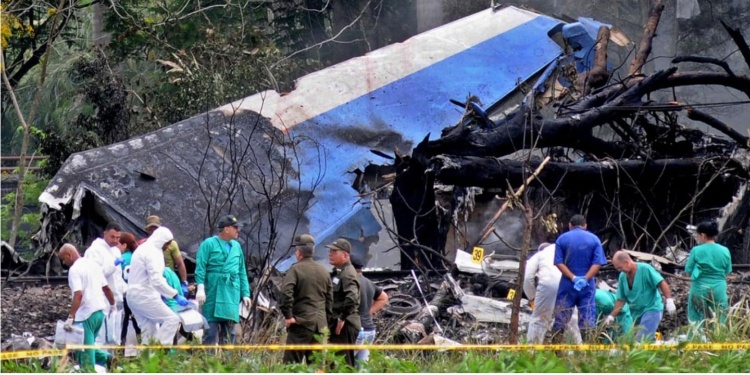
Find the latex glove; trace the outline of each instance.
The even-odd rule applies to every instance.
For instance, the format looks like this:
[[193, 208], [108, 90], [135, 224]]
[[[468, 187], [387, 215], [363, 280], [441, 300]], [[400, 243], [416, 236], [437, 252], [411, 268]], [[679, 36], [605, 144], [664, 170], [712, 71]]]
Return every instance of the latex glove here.
[[251, 305], [252, 301], [251, 298], [247, 297], [243, 297], [242, 299], [242, 303], [246, 306], [245, 307], [249, 309]]
[[582, 290], [588, 286], [588, 282], [586, 281], [585, 277], [576, 276], [573, 280], [574, 285], [574, 289], [577, 291], [581, 291]]
[[188, 295], [189, 292], [188, 285], [187, 281], [183, 281], [181, 284], [181, 287], [184, 295]]
[[72, 331], [74, 322], [73, 318], [68, 318], [65, 322], [63, 328], [67, 331]]
[[116, 258], [114, 264], [115, 266], [119, 266], [124, 262], [122, 258]]
[[604, 323], [605, 326], [609, 326], [610, 325], [615, 321], [615, 317], [611, 316], [613, 315], [608, 315], [605, 320]]
[[666, 305], [665, 307], [667, 314], [672, 315], [676, 312], [676, 307], [673, 298], [667, 298], [666, 301]]
[[117, 310], [117, 305], [115, 304], [112, 305], [111, 304], [108, 312], [108, 316], [111, 317]]
[[183, 306], [188, 306], [188, 301], [185, 297], [178, 295], [175, 298], [175, 299], [178, 304], [179, 305], [185, 307]]
[[198, 284], [197, 289], [196, 295], [196, 299], [199, 304], [203, 304], [204, 303], [206, 299], [205, 288], [203, 284]]

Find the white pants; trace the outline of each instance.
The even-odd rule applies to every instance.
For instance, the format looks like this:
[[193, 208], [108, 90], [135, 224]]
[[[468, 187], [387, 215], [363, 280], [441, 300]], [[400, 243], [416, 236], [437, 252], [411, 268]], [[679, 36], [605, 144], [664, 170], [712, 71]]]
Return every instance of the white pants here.
[[137, 335], [134, 328], [133, 324], [128, 324], [127, 332], [126, 335], [124, 355], [126, 357], [134, 357], [138, 355], [139, 351], [134, 348], [137, 343]]
[[138, 288], [131, 288], [128, 293], [128, 304], [141, 330], [143, 344], [148, 344], [152, 338], [157, 340], [163, 345], [172, 345], [176, 334], [180, 326], [180, 317], [173, 311], [161, 300], [161, 296], [154, 290], [144, 291]]
[[[556, 298], [559, 284], [559, 280], [553, 282], [541, 283], [537, 286], [532, 315], [527, 334], [527, 342], [531, 344], [539, 344], [543, 343], [545, 335], [553, 321], [555, 311]], [[565, 329], [569, 339], [578, 344], [582, 343], [581, 335], [578, 325], [577, 310], [575, 310]]]

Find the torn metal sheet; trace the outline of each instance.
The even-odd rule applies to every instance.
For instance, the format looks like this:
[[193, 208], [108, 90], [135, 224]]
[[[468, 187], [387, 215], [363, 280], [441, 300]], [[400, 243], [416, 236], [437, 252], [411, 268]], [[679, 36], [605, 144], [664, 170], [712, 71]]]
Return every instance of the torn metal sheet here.
[[627, 250], [623, 249], [624, 253], [625, 252], [637, 260], [642, 261], [650, 262], [655, 261], [662, 264], [669, 265], [673, 266], [678, 264], [666, 258], [657, 255], [646, 253], [631, 250]]
[[512, 256], [497, 254], [491, 254], [484, 257], [481, 262], [474, 262], [471, 254], [459, 249], [456, 252], [456, 257], [454, 261], [460, 272], [479, 274], [485, 274], [489, 276], [498, 277], [503, 279], [516, 280], [521, 263]]
[[[486, 10], [410, 38], [300, 78], [290, 94], [265, 91], [148, 134], [116, 144], [71, 155], [40, 197], [45, 215], [38, 240], [45, 253], [58, 249], [64, 233], [80, 238], [80, 248], [85, 248], [100, 232], [107, 220], [118, 220], [127, 230], [144, 237], [143, 222], [148, 215], [158, 215], [172, 231], [186, 256], [192, 258], [201, 240], [212, 233], [210, 217], [233, 213], [244, 225], [241, 240], [250, 256], [266, 246], [270, 237], [278, 240], [273, 260], [283, 270], [293, 263], [288, 245], [295, 234], [309, 232], [317, 239], [316, 260], [326, 264], [324, 244], [340, 236], [349, 239], [357, 252], [372, 256], [369, 267], [399, 269], [398, 251], [380, 256], [395, 246], [368, 202], [362, 201], [352, 186], [357, 176], [351, 172], [372, 163], [373, 150], [390, 155], [394, 149], [408, 150], [428, 133], [435, 139], [444, 127], [457, 123], [463, 115], [449, 100], [463, 100], [470, 95], [477, 96], [488, 109], [540, 72], [564, 52], [549, 35], [563, 26], [562, 21], [513, 7], [496, 10]], [[247, 176], [285, 162], [280, 145], [269, 145], [270, 127], [291, 138], [312, 140], [295, 145], [300, 165], [293, 163], [281, 194], [285, 198], [275, 221], [274, 233], [253, 226], [263, 222], [256, 204], [263, 203], [252, 178], [236, 184], [225, 177], [234, 165], [248, 168], [245, 163], [233, 162], [232, 141], [242, 137], [241, 146], [252, 145], [252, 149], [268, 149], [278, 157], [257, 166], [257, 171], [246, 170]], [[206, 198], [206, 192], [218, 195], [235, 188], [244, 194], [226, 206]], [[300, 218], [291, 198], [310, 195], [309, 207]], [[254, 132], [259, 123], [263, 132]]]
[[[417, 344], [422, 345], [428, 345], [449, 346], [462, 346], [462, 344], [439, 335], [431, 334], [419, 341]], [[445, 349], [441, 349], [437, 351], [445, 351]]]
[[13, 270], [20, 269], [27, 266], [28, 262], [24, 259], [16, 252], [14, 248], [9, 245], [6, 241], [0, 241], [0, 261], [3, 270]]
[[[461, 305], [460, 309], [463, 313], [467, 313], [471, 315], [479, 322], [493, 322], [506, 324], [510, 324], [512, 313], [512, 302], [493, 299], [485, 297], [464, 294], [461, 298]], [[530, 314], [523, 311], [519, 311], [519, 325], [527, 325], [530, 319]]]

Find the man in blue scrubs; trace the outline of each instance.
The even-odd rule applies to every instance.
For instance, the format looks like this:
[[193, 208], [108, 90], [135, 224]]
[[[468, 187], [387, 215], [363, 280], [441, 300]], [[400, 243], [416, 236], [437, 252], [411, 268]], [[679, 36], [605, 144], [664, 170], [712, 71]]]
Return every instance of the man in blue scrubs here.
[[569, 222], [569, 231], [561, 235], [556, 242], [554, 263], [563, 274], [558, 288], [553, 328], [557, 341], [561, 340], [562, 336], [561, 332], [571, 318], [573, 307], [577, 307], [579, 315], [579, 327], [584, 340], [587, 340], [587, 336], [596, 325], [595, 290], [595, 276], [601, 267], [607, 263], [601, 242], [597, 236], [587, 230], [585, 219], [582, 215], [574, 215]]

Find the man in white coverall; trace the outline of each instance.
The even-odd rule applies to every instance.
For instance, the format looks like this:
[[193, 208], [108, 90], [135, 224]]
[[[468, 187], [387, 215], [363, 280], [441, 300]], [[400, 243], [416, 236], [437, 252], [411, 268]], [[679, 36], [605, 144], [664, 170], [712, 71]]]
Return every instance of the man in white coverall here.
[[169, 285], [163, 275], [165, 267], [163, 249], [167, 247], [173, 239], [173, 235], [170, 230], [164, 227], [159, 227], [133, 254], [130, 266], [128, 297], [128, 304], [134, 315], [142, 331], [142, 343], [147, 345], [153, 337], [163, 345], [171, 345], [180, 326], [180, 317], [162, 301], [162, 297], [169, 299], [175, 299], [180, 306], [187, 306], [188, 301]]
[[[533, 311], [527, 333], [527, 342], [531, 344], [541, 344], [552, 321], [555, 307], [558, 288], [562, 274], [560, 270], [554, 265], [555, 247], [554, 243], [543, 243], [539, 247], [537, 252], [527, 261], [523, 287], [526, 295], [533, 307]], [[566, 332], [570, 332], [570, 338], [579, 345], [582, 341], [580, 332], [575, 315], [569, 321]], [[538, 278], [538, 282], [535, 286], [535, 278]]]
[[[100, 267], [116, 301], [116, 312], [107, 317], [107, 319], [117, 319], [122, 316], [123, 304], [123, 295], [127, 290], [127, 285], [122, 276], [122, 269], [120, 265], [122, 263], [121, 252], [118, 247], [121, 232], [121, 228], [117, 223], [111, 222], [105, 228], [102, 238], [95, 239], [84, 254], [84, 258], [96, 264]], [[120, 344], [120, 335], [116, 334], [112, 336], [116, 344]]]

